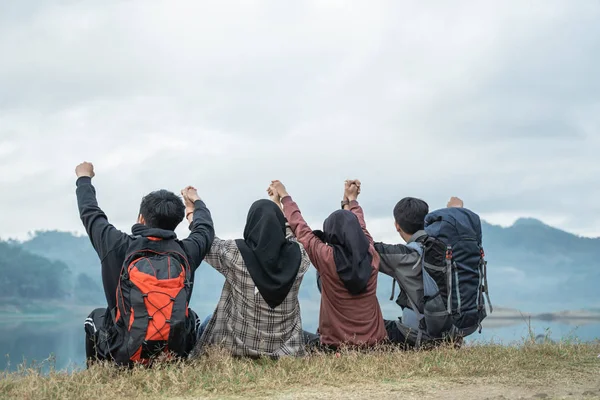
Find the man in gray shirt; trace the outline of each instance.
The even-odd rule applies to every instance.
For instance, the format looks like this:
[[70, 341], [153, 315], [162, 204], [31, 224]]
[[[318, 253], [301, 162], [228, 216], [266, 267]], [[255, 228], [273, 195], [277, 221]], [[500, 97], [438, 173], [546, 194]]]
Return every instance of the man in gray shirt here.
[[[385, 322], [388, 338], [392, 343], [413, 347], [421, 342], [423, 326], [422, 322], [424, 310], [424, 287], [422, 269], [422, 257], [425, 252], [426, 262], [433, 264], [443, 263], [445, 255], [445, 248], [430, 247], [425, 243], [429, 237], [425, 231], [425, 218], [429, 211], [429, 206], [424, 200], [410, 197], [401, 200], [396, 205], [393, 212], [397, 231], [406, 244], [393, 244], [375, 243], [375, 248], [381, 257], [379, 271], [393, 278], [394, 284], [392, 295], [393, 300], [396, 281], [399, 285], [401, 290], [396, 302], [402, 309], [402, 317], [397, 320], [386, 320]], [[463, 207], [463, 201], [454, 197], [448, 202], [448, 207]]]

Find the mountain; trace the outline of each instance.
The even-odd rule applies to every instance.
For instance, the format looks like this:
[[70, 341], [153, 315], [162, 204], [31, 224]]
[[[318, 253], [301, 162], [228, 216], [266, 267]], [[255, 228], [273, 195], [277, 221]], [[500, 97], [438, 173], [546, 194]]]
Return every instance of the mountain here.
[[[549, 226], [535, 219], [520, 219], [508, 228], [483, 223], [483, 229], [491, 297], [494, 305], [508, 307], [534, 313], [559, 311], [570, 309], [585, 309], [600, 308], [600, 299], [596, 287], [600, 279], [600, 238], [593, 239], [580, 237]], [[105, 302], [100, 277], [100, 264], [97, 256], [86, 236], [76, 236], [70, 233], [54, 231], [36, 232], [30, 239], [23, 242], [0, 243], [0, 282], [13, 296], [23, 296], [28, 293], [23, 285], [14, 285], [15, 279], [25, 282], [33, 275], [41, 277], [58, 288], [55, 294], [79, 303], [101, 306]], [[224, 280], [222, 276], [204, 262], [197, 271], [192, 305], [202, 315], [211, 312], [218, 301]], [[304, 321], [310, 326], [315, 326], [319, 310], [320, 296], [316, 287], [315, 269], [311, 268], [305, 277], [300, 293]], [[389, 300], [392, 284], [388, 277], [380, 276], [378, 295], [386, 318], [393, 318], [400, 313], [394, 302]], [[9, 271], [7, 266], [16, 264], [29, 266]], [[58, 272], [67, 278], [62, 280], [54, 278]], [[34, 295], [39, 296], [48, 291], [36, 290]]]
[[93, 249], [87, 236], [77, 236], [67, 232], [53, 231], [40, 231], [35, 233], [29, 239], [21, 244], [22, 248], [32, 253], [42, 256], [51, 260], [59, 260], [67, 264], [75, 274], [83, 273], [86, 274], [96, 275], [99, 263], [97, 254]]
[[508, 260], [522, 263], [524, 254], [536, 259], [541, 257], [545, 258], [546, 263], [533, 263], [531, 267], [563, 269], [566, 263], [569, 267], [574, 268], [574, 272], [589, 271], [590, 267], [589, 262], [600, 257], [600, 238], [586, 238], [571, 234], [549, 226], [535, 219], [519, 219], [511, 227], [505, 228], [483, 223], [484, 245], [489, 253], [493, 253], [503, 261]]
[[[14, 246], [18, 246], [25, 251], [50, 261], [58, 261], [65, 264], [70, 272], [69, 284], [71, 289], [70, 293], [72, 301], [99, 307], [106, 303], [102, 285], [100, 261], [87, 236], [78, 236], [71, 233], [58, 231], [37, 231], [29, 239], [23, 242], [9, 241]], [[210, 311], [218, 301], [221, 288], [224, 282], [224, 278], [207, 264], [203, 263], [198, 270], [196, 279], [192, 304], [196, 309]]]
[[[22, 242], [10, 241], [9, 243], [14, 247], [18, 246], [25, 252], [51, 262], [57, 262], [67, 267], [67, 272], [61, 281], [66, 288], [65, 300], [67, 304], [71, 302], [82, 304], [101, 304], [104, 300], [104, 293], [102, 287], [98, 257], [91, 245], [88, 236], [77, 236], [67, 232], [51, 231], [38, 231], [26, 241]], [[52, 276], [57, 276], [56, 272]]]
[[27, 298], [39, 300], [60, 299], [67, 296], [69, 289], [69, 285], [63, 277], [70, 279], [70, 270], [64, 262], [54, 261], [31, 253], [18, 246], [0, 241], [0, 298], [6, 303], [21, 298]]
[[597, 286], [600, 281], [600, 238], [586, 238], [571, 234], [549, 226], [535, 219], [519, 219], [511, 227], [505, 228], [483, 223], [483, 243], [488, 261], [490, 291], [493, 301], [500, 305], [536, 312], [598, 307], [600, 303]]

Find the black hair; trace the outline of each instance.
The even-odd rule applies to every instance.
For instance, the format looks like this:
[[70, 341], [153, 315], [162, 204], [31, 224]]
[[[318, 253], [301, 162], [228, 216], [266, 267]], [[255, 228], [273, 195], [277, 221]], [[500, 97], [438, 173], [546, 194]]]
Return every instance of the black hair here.
[[140, 213], [143, 217], [148, 227], [174, 231], [178, 225], [182, 222], [185, 216], [185, 206], [181, 198], [173, 193], [164, 189], [149, 193], [142, 200], [140, 208]]
[[399, 201], [394, 208], [393, 213], [396, 222], [405, 233], [412, 235], [419, 231], [424, 229], [424, 221], [425, 217], [429, 212], [429, 207], [427, 203], [420, 199], [408, 197]]

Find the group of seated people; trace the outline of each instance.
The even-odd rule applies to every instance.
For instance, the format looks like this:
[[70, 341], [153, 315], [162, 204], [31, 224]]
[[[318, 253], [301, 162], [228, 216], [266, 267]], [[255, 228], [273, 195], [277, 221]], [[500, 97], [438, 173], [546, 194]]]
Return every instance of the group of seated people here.
[[[378, 272], [385, 273], [398, 280], [397, 269], [404, 267], [408, 281], [421, 261], [423, 253], [410, 244], [423, 235], [425, 216], [430, 212], [427, 203], [415, 198], [403, 198], [393, 210], [395, 227], [406, 245], [375, 243], [365, 224], [363, 210], [357, 200], [361, 191], [361, 181], [349, 180], [344, 183], [341, 207], [326, 219], [321, 230], [312, 230], [282, 182], [275, 180], [268, 185], [268, 199], [259, 199], [250, 206], [242, 239], [223, 239], [216, 237], [210, 212], [193, 187], [187, 187], [181, 191], [182, 198], [166, 190], [152, 192], [143, 198], [137, 221], [130, 236], [112, 226], [98, 204], [92, 180], [94, 173], [93, 164], [85, 162], [77, 166], [77, 198], [81, 220], [100, 259], [107, 306], [93, 311], [85, 322], [87, 360], [110, 359], [120, 363], [145, 362], [166, 350], [183, 357], [201, 356], [210, 346], [221, 346], [235, 356], [278, 358], [282, 356], [301, 356], [312, 348], [337, 349], [343, 346], [369, 347], [389, 343], [404, 345], [411, 342], [399, 321], [384, 321], [376, 293]], [[200, 318], [189, 307], [196, 271], [203, 260], [226, 278], [216, 309], [208, 318]], [[298, 289], [311, 264], [317, 271], [321, 300], [318, 331], [314, 333], [303, 332]], [[186, 218], [191, 232], [187, 239], [178, 240], [174, 230]], [[399, 280], [405, 298], [424, 296], [417, 290], [413, 296], [409, 288]], [[447, 207], [463, 207], [461, 199], [452, 198]]]

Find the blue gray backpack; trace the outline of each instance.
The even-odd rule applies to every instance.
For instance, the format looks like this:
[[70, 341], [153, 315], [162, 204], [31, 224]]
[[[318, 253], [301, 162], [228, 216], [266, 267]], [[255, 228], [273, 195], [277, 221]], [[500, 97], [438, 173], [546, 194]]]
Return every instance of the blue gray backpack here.
[[[467, 336], [478, 330], [481, 331], [481, 323], [486, 317], [486, 298], [489, 305], [491, 314], [493, 310], [489, 297], [489, 291], [487, 279], [487, 264], [482, 243], [481, 221], [478, 215], [465, 208], [446, 208], [429, 213], [425, 219], [426, 238], [421, 244], [425, 253], [423, 259], [424, 298], [425, 296], [424, 315], [426, 324], [447, 328], [451, 322], [453, 334], [463, 337]], [[444, 251], [443, 262], [440, 258], [440, 251]]]
[[481, 329], [481, 323], [487, 316], [485, 299], [490, 304], [487, 280], [487, 265], [482, 245], [482, 235], [480, 219], [476, 214], [466, 208], [446, 208], [429, 213], [425, 218], [425, 230], [415, 233], [413, 241], [406, 245], [418, 253], [419, 257], [415, 265], [392, 264], [391, 275], [400, 286], [402, 290], [396, 302], [403, 310], [402, 317], [396, 324], [407, 344], [418, 348], [423, 344], [445, 340], [453, 340], [463, 338]]

